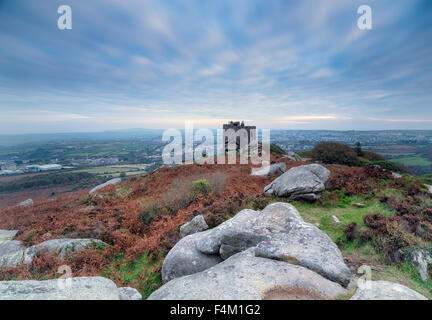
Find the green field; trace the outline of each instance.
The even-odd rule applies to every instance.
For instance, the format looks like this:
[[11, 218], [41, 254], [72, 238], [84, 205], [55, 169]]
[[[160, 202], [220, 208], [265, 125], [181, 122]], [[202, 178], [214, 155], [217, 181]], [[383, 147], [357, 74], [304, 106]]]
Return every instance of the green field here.
[[130, 164], [126, 165], [115, 165], [95, 167], [85, 168], [87, 169], [74, 170], [74, 172], [86, 172], [98, 175], [104, 177], [119, 177], [123, 173], [129, 176], [138, 175], [146, 172], [143, 169], [148, 167], [148, 164]]
[[414, 155], [409, 157], [397, 158], [391, 159], [391, 161], [402, 164], [406, 166], [428, 166], [432, 165], [432, 162], [428, 159], [424, 157], [418, 155]]
[[428, 145], [414, 145], [402, 144], [400, 145], [366, 146], [365, 145], [364, 149], [376, 152], [384, 156], [388, 160], [395, 163], [403, 165], [411, 170], [415, 174], [419, 175], [428, 174], [432, 173], [432, 146]]

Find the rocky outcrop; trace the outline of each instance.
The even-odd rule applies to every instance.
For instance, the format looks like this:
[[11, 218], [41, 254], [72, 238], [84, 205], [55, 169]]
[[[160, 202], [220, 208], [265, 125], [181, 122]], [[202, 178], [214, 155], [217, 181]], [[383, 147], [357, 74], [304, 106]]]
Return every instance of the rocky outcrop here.
[[340, 223], [340, 220], [338, 219], [339, 218], [334, 215], [332, 215], [332, 218], [335, 223]]
[[399, 284], [386, 281], [367, 281], [357, 289], [355, 293], [350, 300], [427, 300], [427, 298], [415, 291], [409, 288]]
[[9, 266], [9, 261], [10, 257], [12, 257], [18, 252], [22, 253], [25, 248], [20, 241], [12, 240], [16, 235], [20, 231], [16, 230], [0, 230], [0, 266], [4, 265], [5, 266]]
[[191, 220], [180, 227], [180, 237], [182, 238], [188, 235], [189, 235], [202, 231], [206, 230], [209, 228], [203, 216], [204, 215], [198, 215]]
[[0, 245], [1, 243], [1, 242], [11, 240], [16, 236], [19, 231], [17, 230], [4, 230], [0, 229]]
[[163, 281], [166, 282], [176, 278], [205, 270], [221, 262], [223, 260], [217, 255], [210, 255], [200, 252], [196, 247], [196, 242], [202, 233], [197, 233], [190, 235], [183, 238], [171, 249], [165, 258], [161, 272]]
[[395, 179], [401, 179], [402, 177], [402, 175], [398, 173], [394, 172], [392, 172], [392, 178]]
[[101, 189], [110, 185], [118, 184], [121, 183], [121, 179], [119, 178], [115, 178], [97, 186], [90, 190], [89, 194], [91, 194]]
[[25, 250], [24, 255], [24, 263], [30, 263], [34, 256], [43, 251], [50, 252], [55, 251], [62, 259], [68, 254], [85, 250], [88, 246], [92, 245], [96, 245], [105, 246], [105, 243], [100, 240], [94, 239], [76, 239], [63, 238], [59, 239], [54, 239], [46, 241], [34, 246], [32, 246]]
[[411, 263], [418, 271], [423, 281], [426, 282], [429, 278], [428, 266], [432, 264], [432, 258], [430, 254], [426, 250], [422, 250], [418, 249], [420, 250], [415, 250], [410, 253], [408, 257]]
[[272, 164], [261, 169], [256, 171], [254, 170], [252, 171], [251, 176], [258, 176], [263, 178], [266, 179], [273, 177], [278, 176], [286, 172], [286, 164], [284, 162]]
[[20, 241], [11, 240], [0, 243], [0, 266], [12, 267], [23, 263], [27, 264], [31, 264], [34, 257], [40, 252], [50, 252], [55, 251], [59, 256], [63, 258], [69, 253], [81, 251], [85, 249], [91, 244], [100, 245], [105, 245], [105, 243], [96, 239], [72, 239], [65, 238], [61, 239], [57, 239], [49, 240], [28, 248], [25, 248]]
[[22, 207], [26, 207], [34, 205], [34, 201], [31, 199], [27, 199], [27, 200], [20, 202], [18, 205]]
[[328, 297], [334, 297], [345, 292], [344, 288], [338, 284], [331, 281], [304, 267], [284, 262], [255, 256], [254, 249], [252, 248], [233, 256], [221, 263], [201, 272], [172, 280], [167, 283], [150, 295], [149, 300], [229, 300], [260, 300], [267, 290], [277, 286], [301, 288], [317, 292]]
[[136, 300], [139, 293], [134, 289], [134, 293], [132, 296], [130, 288], [117, 288], [114, 282], [106, 278], [100, 277], [78, 277], [67, 279], [57, 279], [41, 281], [28, 280], [26, 281], [0, 281], [0, 300]]
[[291, 161], [295, 161], [300, 162], [298, 161], [303, 161], [303, 160], [297, 153], [290, 151], [289, 151], [282, 157], [285, 158], [286, 158]]
[[312, 164], [292, 168], [277, 178], [270, 184], [263, 189], [268, 194], [273, 194], [280, 197], [285, 197], [290, 201], [301, 199], [313, 201], [319, 198], [325, 189], [325, 184], [330, 176], [330, 171], [318, 164]]
[[275, 203], [267, 206], [263, 211], [256, 211], [248, 209], [242, 210], [233, 218], [224, 222], [215, 228], [186, 237], [179, 241], [169, 253], [162, 266], [162, 276], [165, 282], [178, 277], [203, 271], [217, 263], [216, 256], [220, 259], [226, 259], [251, 247], [256, 256], [272, 260], [292, 261], [342, 285], [347, 285], [350, 280], [350, 273], [338, 248], [327, 235], [315, 226], [304, 222], [295, 207], [287, 203]]

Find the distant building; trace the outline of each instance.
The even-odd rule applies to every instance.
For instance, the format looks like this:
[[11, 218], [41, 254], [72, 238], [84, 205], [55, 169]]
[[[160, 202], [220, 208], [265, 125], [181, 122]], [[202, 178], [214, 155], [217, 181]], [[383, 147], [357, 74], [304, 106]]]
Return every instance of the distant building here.
[[55, 164], [49, 164], [47, 165], [29, 165], [25, 167], [25, 171], [28, 172], [39, 172], [46, 171], [61, 170], [63, 167], [61, 165]]
[[12, 170], [12, 171], [16, 170], [16, 163], [12, 161], [5, 161], [5, 163], [4, 161], [2, 165], [1, 163], [0, 169], [3, 170]]
[[82, 164], [96, 166], [109, 165], [113, 165], [119, 163], [119, 158], [111, 157], [109, 158], [94, 158], [79, 160], [81, 159], [76, 160], [72, 160], [75, 161], [72, 163], [78, 165]]
[[41, 171], [45, 171], [60, 170], [62, 169], [62, 166], [57, 164], [49, 164], [47, 165], [41, 165], [40, 168]]
[[25, 173], [21, 170], [0, 170], [0, 176], [11, 175], [15, 175], [21, 174]]
[[40, 170], [40, 166], [38, 165], [28, 165], [25, 167], [25, 171], [28, 172], [39, 172]]
[[225, 145], [225, 152], [228, 152], [228, 133], [227, 135], [228, 130], [232, 130], [237, 134], [236, 139], [236, 151], [240, 151], [240, 143], [241, 139], [245, 139], [246, 142], [247, 140], [247, 145], [249, 145], [251, 138], [251, 133], [256, 130], [256, 126], [245, 126], [243, 120], [241, 123], [237, 121], [235, 122], [231, 121], [227, 124], [223, 124], [223, 129]]

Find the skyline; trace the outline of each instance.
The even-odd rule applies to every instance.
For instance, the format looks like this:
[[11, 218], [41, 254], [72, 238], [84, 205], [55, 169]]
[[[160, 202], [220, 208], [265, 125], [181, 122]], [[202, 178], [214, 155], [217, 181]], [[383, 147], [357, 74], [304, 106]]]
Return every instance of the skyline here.
[[[357, 130], [428, 129], [432, 127], [432, 3], [425, 0], [396, 3], [389, 1], [354, 1], [335, 0], [318, 3], [312, 0], [298, 1], [207, 1], [144, 1], [96, 0], [91, 2], [47, 0], [42, 4], [23, 0], [2, 0], [0, 6], [0, 134], [75, 132], [95, 132], [134, 128], [164, 129], [184, 127], [184, 121], [193, 120], [196, 127], [216, 127], [230, 120], [243, 120], [248, 124], [264, 128], [295, 130]], [[60, 31], [57, 27], [57, 7], [66, 3], [72, 7], [73, 29]], [[367, 4], [371, 6], [373, 14], [373, 30], [359, 30], [357, 26], [357, 7]]]

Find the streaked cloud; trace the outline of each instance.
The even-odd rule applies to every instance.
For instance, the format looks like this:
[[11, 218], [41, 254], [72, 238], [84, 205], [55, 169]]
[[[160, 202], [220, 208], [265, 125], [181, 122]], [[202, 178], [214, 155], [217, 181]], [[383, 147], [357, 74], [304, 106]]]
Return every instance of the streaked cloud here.
[[368, 118], [369, 120], [374, 121], [392, 122], [396, 122], [417, 123], [427, 123], [432, 122], [432, 119], [395, 119], [377, 118]]
[[75, 131], [88, 131], [129, 128], [139, 126], [154, 128], [181, 127], [184, 120], [194, 120], [197, 124], [217, 127], [225, 120], [245, 120], [258, 126], [292, 129], [429, 129], [432, 116], [432, 7], [429, 0], [394, 1], [381, 0], [372, 2], [374, 30], [361, 32], [357, 27], [357, 8], [365, 2], [358, 0], [331, 0], [327, 1], [305, 0], [223, 0], [213, 1], [191, 0], [184, 1], [138, 0], [75, 0], [70, 3], [73, 11], [73, 31], [59, 31], [56, 24], [58, 1], [5, 0], [0, 7], [0, 133]]
[[287, 121], [306, 120], [334, 120], [347, 119], [351, 119], [351, 118], [343, 116], [329, 115], [301, 115], [299, 116], [292, 116], [284, 117], [279, 120], [283, 121]]

